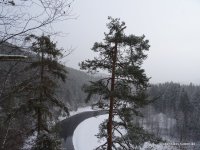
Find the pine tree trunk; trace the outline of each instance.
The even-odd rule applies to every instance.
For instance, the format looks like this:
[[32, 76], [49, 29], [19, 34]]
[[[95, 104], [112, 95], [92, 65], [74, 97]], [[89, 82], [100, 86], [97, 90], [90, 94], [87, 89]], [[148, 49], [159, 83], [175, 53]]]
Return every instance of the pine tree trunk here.
[[[44, 53], [42, 50], [41, 63], [41, 67], [40, 76], [41, 82], [40, 80], [41, 84], [40, 82], [41, 86], [41, 88], [43, 83], [44, 69], [44, 63], [43, 65], [44, 59]], [[42, 116], [41, 109], [39, 106], [38, 111], [38, 115], [37, 113], [38, 117], [37, 120], [38, 118], [37, 122], [38, 120], [38, 135], [40, 135], [40, 132], [42, 129], [41, 130], [42, 126], [41, 128], [42, 120]], [[43, 97], [43, 89], [44, 91], [43, 87], [40, 91], [39, 105], [40, 104], [41, 105]]]
[[113, 59], [112, 66], [112, 71], [111, 86], [111, 90], [110, 101], [109, 116], [107, 130], [108, 134], [107, 143], [108, 143], [107, 150], [112, 150], [112, 131], [113, 117], [113, 113], [114, 101], [114, 97], [113, 93], [115, 88], [115, 72], [117, 56], [117, 43], [115, 43], [114, 51], [112, 61]]
[[38, 109], [38, 113], [37, 111], [38, 115], [37, 121], [38, 123], [38, 137], [40, 135], [41, 127], [41, 112], [39, 107]]

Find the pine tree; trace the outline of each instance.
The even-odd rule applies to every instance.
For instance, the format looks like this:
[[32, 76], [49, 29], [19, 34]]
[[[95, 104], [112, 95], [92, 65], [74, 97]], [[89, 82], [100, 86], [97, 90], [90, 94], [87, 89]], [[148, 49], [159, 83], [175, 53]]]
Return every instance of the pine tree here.
[[28, 96], [29, 98], [30, 108], [33, 109], [36, 120], [37, 137], [35, 149], [43, 150], [44, 149], [54, 150], [60, 149], [57, 137], [56, 138], [56, 133], [53, 132], [51, 123], [51, 119], [53, 115], [53, 108], [58, 107], [64, 109], [68, 114], [68, 110], [65, 106], [60, 100], [56, 98], [55, 94], [56, 82], [56, 78], [61, 79], [64, 83], [66, 76], [66, 71], [63, 65], [59, 64], [58, 58], [62, 56], [61, 50], [56, 48], [56, 44], [52, 42], [48, 36], [44, 36], [39, 37], [35, 36], [30, 36], [30, 39], [36, 40], [32, 44], [32, 51], [36, 53], [39, 59], [34, 62], [24, 70], [36, 70], [35, 76], [34, 74], [35, 81], [31, 83], [31, 92]]
[[[132, 119], [133, 115], [140, 115], [140, 113], [137, 109], [149, 103], [146, 96], [145, 91], [149, 84], [148, 83], [149, 78], [146, 75], [144, 69], [141, 68], [142, 62], [148, 57], [144, 52], [149, 50], [148, 40], [145, 40], [145, 36], [125, 35], [124, 31], [126, 27], [124, 22], [120, 22], [120, 19], [114, 19], [109, 17], [110, 22], [107, 25], [109, 32], [105, 33], [105, 37], [104, 42], [94, 43], [92, 50], [99, 53], [99, 58], [96, 57], [92, 60], [87, 60], [80, 63], [80, 67], [84, 70], [88, 70], [88, 72], [96, 73], [100, 70], [104, 70], [108, 72], [109, 76], [94, 82], [89, 85], [85, 85], [84, 90], [88, 93], [87, 102], [94, 94], [100, 95], [100, 99], [98, 103], [105, 109], [107, 108], [109, 111], [109, 118], [104, 122], [100, 125], [100, 132], [98, 135], [99, 138], [107, 137], [107, 142], [96, 149], [105, 149], [107, 146], [107, 150], [111, 150], [113, 146], [116, 150], [116, 142], [122, 149], [133, 149], [141, 144], [145, 141], [150, 140], [155, 141], [153, 137], [148, 134], [147, 138], [143, 138], [136, 141], [136, 137], [145, 132], [144, 132], [143, 128], [133, 125]], [[121, 132], [125, 128], [126, 133]], [[118, 117], [120, 119], [115, 119]]]
[[49, 36], [42, 35], [41, 37], [32, 35], [25, 39], [31, 43], [30, 49], [32, 52], [32, 60], [29, 60], [30, 65], [26, 65], [22, 68], [20, 68], [22, 74], [26, 75], [23, 79], [19, 80], [15, 87], [13, 85], [11, 92], [3, 99], [12, 99], [13, 103], [15, 101], [14, 105], [9, 112], [8, 118], [16, 118], [21, 114], [28, 117], [30, 119], [29, 136], [31, 132], [32, 133], [37, 133], [37, 137], [32, 149], [37, 150], [57, 150], [61, 149], [60, 142], [55, 124], [56, 120], [55, 112], [62, 110], [68, 114], [68, 109], [61, 100], [57, 98], [56, 93], [57, 84], [59, 80], [65, 81], [67, 72], [62, 64], [59, 63], [59, 59], [63, 56], [61, 52], [62, 49], [58, 49], [56, 46], [56, 43], [52, 42]]
[[190, 130], [189, 132], [190, 127], [190, 123], [189, 125], [190, 119], [192, 117], [188, 117], [193, 115], [190, 114], [192, 114], [192, 110], [194, 109], [191, 104], [189, 100], [187, 92], [183, 89], [181, 89], [180, 94], [180, 100], [179, 104], [178, 109], [182, 115], [180, 118], [177, 118], [178, 125], [179, 125], [178, 129], [180, 137], [180, 141], [183, 142], [185, 142], [191, 139], [188, 138], [187, 140], [188, 135], [191, 135], [189, 134]]

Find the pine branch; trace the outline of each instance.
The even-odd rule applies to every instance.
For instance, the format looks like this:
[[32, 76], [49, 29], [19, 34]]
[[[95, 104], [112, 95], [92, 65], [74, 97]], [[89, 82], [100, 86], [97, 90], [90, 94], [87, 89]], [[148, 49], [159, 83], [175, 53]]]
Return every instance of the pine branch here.
[[4, 55], [0, 54], [0, 61], [10, 61], [23, 60], [29, 58], [27, 56], [23, 55]]

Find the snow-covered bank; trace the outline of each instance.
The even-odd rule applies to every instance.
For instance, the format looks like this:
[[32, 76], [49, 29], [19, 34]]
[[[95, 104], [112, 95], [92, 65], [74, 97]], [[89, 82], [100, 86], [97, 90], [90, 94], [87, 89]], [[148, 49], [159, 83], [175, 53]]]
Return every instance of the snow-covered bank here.
[[95, 111], [94, 108], [93, 110], [91, 106], [86, 106], [88, 107], [81, 107], [79, 108], [75, 111], [70, 111], [70, 116], [72, 116], [83, 112], [90, 111]]
[[[105, 140], [100, 140], [95, 136], [99, 131], [99, 124], [103, 122], [104, 120], [108, 118], [108, 115], [101, 115], [101, 116], [89, 118], [84, 121], [78, 126], [74, 132], [73, 137], [73, 143], [75, 150], [92, 150], [99, 146], [100, 145], [105, 143]], [[162, 144], [153, 144], [145, 142], [141, 150], [145, 150], [149, 149], [154, 150], [176, 150], [176, 147]]]
[[35, 143], [37, 136], [37, 132], [34, 132], [32, 136], [30, 136], [26, 139], [22, 148], [20, 149], [23, 150], [30, 150], [33, 146]]
[[100, 142], [99, 139], [95, 136], [99, 131], [99, 124], [103, 122], [104, 120], [108, 118], [108, 115], [101, 115], [101, 116], [89, 118], [84, 121], [78, 126], [74, 132], [73, 137], [73, 142], [75, 150], [92, 150], [105, 142], [106, 141], [101, 140]]
[[[78, 125], [78, 126], [75, 130], [73, 136], [73, 143], [75, 150], [92, 150], [99, 146], [99, 145], [104, 144], [106, 139], [102, 140], [100, 140], [94, 135], [97, 135], [99, 131], [99, 124], [103, 122], [104, 120], [108, 118], [108, 115], [103, 115], [95, 117], [94, 117], [87, 119]], [[152, 149], [153, 150], [172, 150], [170, 149], [176, 150], [176, 148], [177, 147], [163, 144], [153, 144], [146, 142], [141, 149], [142, 150]], [[77, 113], [76, 111], [74, 114], [80, 113], [81, 112], [93, 110], [90, 108], [80, 108]]]
[[[99, 124], [103, 122], [104, 120], [108, 118], [108, 115], [101, 115], [99, 116], [90, 118], [85, 120], [78, 125], [75, 130], [72, 139], [75, 150], [92, 150], [99, 146], [100, 145], [104, 144], [106, 141], [106, 139], [100, 140], [94, 135], [97, 135], [99, 131]], [[172, 146], [163, 144], [153, 144], [146, 142], [142, 148], [140, 149], [143, 150], [151, 149], [154, 150], [172, 150], [170, 149], [176, 150], [176, 146]], [[76, 111], [70, 112], [71, 114], [71, 116], [84, 112], [89, 111], [95, 111], [90, 107], [86, 107], [84, 108], [80, 108]], [[120, 118], [116, 118], [117, 121]], [[123, 133], [125, 133], [122, 128]]]
[[[37, 132], [34, 132], [33, 135], [32, 135], [28, 137], [27, 138], [24, 142], [23, 146], [22, 146], [21, 150], [30, 150], [33, 146], [35, 143], [37, 136]], [[87, 107], [82, 107], [77, 109], [77, 111], [70, 111], [70, 116], [72, 116], [78, 114], [82, 112], [91, 111], [95, 111], [89, 106]], [[58, 119], [61, 121], [67, 118], [67, 116], [60, 116]], [[55, 122], [52, 123], [55, 124]]]
[[[88, 107], [83, 107], [79, 108], [75, 111], [70, 111], [70, 116], [73, 116], [80, 113], [88, 111], [96, 111], [90, 107], [92, 106], [86, 106]], [[59, 119], [59, 121], [61, 121], [67, 118], [67, 116], [61, 116], [57, 119]]]

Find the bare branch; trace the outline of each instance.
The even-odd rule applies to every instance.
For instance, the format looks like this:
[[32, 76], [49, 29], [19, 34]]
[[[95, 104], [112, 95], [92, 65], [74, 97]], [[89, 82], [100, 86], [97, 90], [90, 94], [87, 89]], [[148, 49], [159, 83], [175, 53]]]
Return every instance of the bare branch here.
[[16, 0], [15, 5], [9, 5], [12, 0], [8, 0], [6, 1], [0, 2], [0, 45], [5, 42], [11, 42], [9, 43], [15, 42], [15, 44], [19, 44], [20, 45], [23, 41], [24, 37], [34, 32], [34, 34], [41, 34], [41, 32], [45, 32], [54, 34], [52, 29], [52, 25], [55, 23], [72, 18], [71, 11], [72, 13], [72, 8], [70, 7], [74, 0], [37, 0], [17, 1]]

